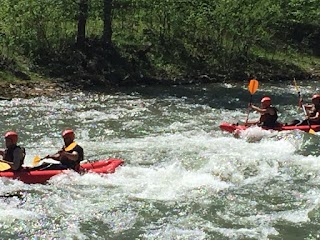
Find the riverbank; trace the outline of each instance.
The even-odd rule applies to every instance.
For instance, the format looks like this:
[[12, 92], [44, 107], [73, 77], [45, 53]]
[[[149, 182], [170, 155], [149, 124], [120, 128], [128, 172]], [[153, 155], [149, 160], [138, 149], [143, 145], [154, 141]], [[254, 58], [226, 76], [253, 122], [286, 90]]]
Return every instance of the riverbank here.
[[19, 80], [8, 82], [0, 80], [0, 100], [10, 100], [13, 98], [31, 98], [41, 96], [51, 96], [55, 95], [60, 94], [65, 90], [65, 84], [56, 80], [52, 80], [34, 81]]
[[[257, 62], [249, 67], [253, 75], [240, 70], [236, 75], [235, 71], [231, 74], [227, 72], [208, 72], [202, 73], [190, 72], [182, 75], [178, 74], [157, 73], [152, 76], [137, 75], [136, 73], [128, 72], [120, 77], [120, 73], [116, 72], [112, 75], [106, 77], [99, 74], [75, 74], [62, 78], [56, 78], [44, 76], [30, 72], [23, 72], [16, 70], [8, 74], [7, 70], [5, 75], [0, 75], [0, 100], [9, 100], [13, 98], [31, 98], [41, 96], [51, 96], [64, 94], [70, 90], [75, 91], [112, 91], [124, 86], [128, 87], [142, 85], [164, 85], [168, 86], [177, 85], [202, 84], [217, 82], [240, 82], [249, 80], [255, 77], [261, 82], [276, 81], [292, 81], [292, 79], [303, 80], [320, 80], [320, 63], [315, 62], [313, 66], [309, 66], [303, 70], [301, 67], [294, 67], [293, 65], [281, 64], [264, 64]], [[17, 72], [21, 74], [13, 74]]]
[[[102, 86], [90, 84], [81, 85], [78, 83], [72, 81], [70, 82], [66, 82], [60, 79], [52, 79], [30, 80], [16, 80], [8, 82], [0, 80], [0, 100], [10, 100], [13, 98], [23, 98], [25, 99], [42, 96], [52, 96], [61, 95], [71, 91], [93, 91], [97, 92], [104, 91], [101, 89], [116, 89], [122, 86], [116, 86], [111, 84], [107, 87], [106, 85]], [[217, 79], [211, 77], [207, 75], [200, 75], [200, 76], [187, 79], [178, 79], [180, 78], [172, 79], [146, 79], [134, 82], [136, 83], [131, 82], [127, 86], [138, 85], [164, 85], [168, 86], [177, 85], [204, 84], [212, 82], [217, 82]], [[320, 80], [320, 71], [318, 71], [313, 74], [310, 74], [312, 80]], [[223, 80], [222, 78], [221, 82], [237, 82], [240, 80]], [[261, 82], [266, 81], [256, 78]], [[242, 81], [246, 81], [246, 79], [242, 79]], [[299, 77], [295, 79], [300, 79]]]

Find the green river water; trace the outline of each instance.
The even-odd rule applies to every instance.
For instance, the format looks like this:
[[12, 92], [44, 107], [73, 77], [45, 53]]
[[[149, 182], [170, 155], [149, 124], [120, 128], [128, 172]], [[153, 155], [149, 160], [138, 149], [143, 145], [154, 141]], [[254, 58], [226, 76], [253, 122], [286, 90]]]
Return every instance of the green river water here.
[[[34, 155], [46, 156], [62, 147], [61, 130], [70, 126], [76, 131], [76, 141], [84, 148], [86, 159], [95, 160], [111, 157], [122, 158], [125, 162], [114, 174], [102, 175], [90, 173], [81, 176], [73, 172], [53, 177], [48, 184], [27, 185], [17, 180], [0, 178], [0, 239], [191, 239], [298, 239], [320, 239], [320, 173], [319, 136], [299, 131], [273, 132], [253, 127], [242, 133], [239, 138], [219, 129], [219, 124], [223, 121], [233, 123], [244, 121], [247, 115], [246, 108], [250, 98], [246, 83], [216, 84], [163, 87], [158, 86], [124, 89], [111, 93], [70, 93], [54, 98], [42, 97], [31, 99], [16, 99], [0, 102], [2, 132], [13, 129], [19, 133], [21, 145], [25, 146], [27, 151], [26, 164], [31, 164]], [[285, 122], [296, 118], [303, 119], [303, 113], [297, 109], [298, 96], [290, 82], [273, 84], [261, 83], [252, 101], [257, 104], [262, 96], [269, 95], [280, 112], [279, 120]], [[306, 103], [314, 93], [320, 91], [318, 82], [298, 82]], [[250, 113], [250, 120], [258, 117], [257, 113]]]

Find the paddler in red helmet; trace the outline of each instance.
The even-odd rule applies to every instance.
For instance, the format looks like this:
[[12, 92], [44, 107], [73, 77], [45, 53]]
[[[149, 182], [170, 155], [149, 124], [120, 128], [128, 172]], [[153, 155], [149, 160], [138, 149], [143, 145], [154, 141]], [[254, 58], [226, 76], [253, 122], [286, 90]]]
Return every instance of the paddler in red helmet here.
[[262, 127], [273, 128], [278, 126], [279, 124], [277, 121], [278, 117], [277, 112], [278, 112], [276, 108], [271, 105], [271, 98], [267, 96], [266, 96], [261, 99], [261, 107], [258, 107], [252, 104], [249, 104], [249, 109], [251, 109], [260, 113], [260, 118], [256, 121], [250, 121], [246, 123], [247, 126], [254, 125], [258, 125]]
[[2, 156], [2, 160], [0, 160], [0, 161], [5, 163], [9, 165], [7, 169], [7, 170], [16, 171], [21, 170], [25, 157], [25, 150], [24, 148], [17, 145], [18, 139], [18, 135], [16, 132], [12, 131], [7, 131], [4, 136], [5, 140], [5, 144], [6, 148], [0, 150], [0, 155]]
[[302, 125], [315, 124], [320, 124], [320, 94], [314, 94], [311, 99], [313, 103], [309, 104], [303, 104], [303, 100], [300, 97], [299, 106], [305, 109], [305, 113], [306, 115], [305, 120], [301, 121], [300, 123], [296, 124], [297, 126]]
[[61, 164], [55, 164], [45, 169], [73, 169], [77, 171], [78, 171], [80, 166], [80, 162], [84, 159], [84, 153], [83, 148], [74, 141], [75, 139], [75, 135], [73, 130], [71, 129], [67, 129], [62, 132], [62, 136], [65, 145], [55, 154], [51, 155], [47, 155], [46, 158], [51, 158], [53, 159], [61, 162]]

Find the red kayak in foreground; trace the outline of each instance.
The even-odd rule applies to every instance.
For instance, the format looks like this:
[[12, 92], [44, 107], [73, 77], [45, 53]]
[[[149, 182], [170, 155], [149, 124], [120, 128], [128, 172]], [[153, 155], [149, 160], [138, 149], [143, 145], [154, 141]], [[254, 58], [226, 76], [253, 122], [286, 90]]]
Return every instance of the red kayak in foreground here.
[[[31, 184], [40, 183], [44, 183], [48, 181], [52, 177], [59, 174], [70, 171], [71, 170], [42, 170], [22, 169], [24, 170], [14, 172], [10, 171], [0, 172], [0, 177], [4, 177], [13, 179], [17, 179], [25, 183]], [[115, 159], [111, 158], [109, 159], [105, 159], [87, 163], [81, 164], [80, 173], [90, 173], [90, 172], [102, 174], [114, 173], [117, 167], [124, 163], [124, 161], [120, 159]]]
[[[245, 130], [249, 128], [250, 127], [243, 125], [231, 124], [229, 123], [224, 122], [220, 124], [220, 129], [231, 133], [236, 132], [234, 131]], [[310, 128], [308, 125], [296, 126], [288, 126], [282, 125], [284, 126], [281, 126], [273, 128], [264, 128], [262, 129], [269, 130], [283, 131], [290, 130], [299, 130], [307, 132], [309, 132]], [[315, 131], [316, 132], [320, 131], [320, 125], [311, 125], [311, 129]]]

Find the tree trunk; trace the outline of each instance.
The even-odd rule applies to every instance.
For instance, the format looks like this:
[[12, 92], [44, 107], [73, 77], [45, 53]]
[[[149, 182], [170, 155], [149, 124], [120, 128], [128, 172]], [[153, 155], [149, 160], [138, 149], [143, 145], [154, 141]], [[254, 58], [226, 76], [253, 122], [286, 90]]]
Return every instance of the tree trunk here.
[[104, 0], [104, 4], [103, 19], [104, 23], [103, 34], [103, 42], [107, 45], [111, 45], [112, 41], [112, 22], [111, 18], [112, 8], [112, 1], [114, 0]]
[[78, 25], [77, 40], [77, 44], [78, 48], [82, 49], [85, 45], [85, 39], [86, 35], [85, 31], [86, 29], [86, 25], [88, 14], [88, 0], [80, 0], [79, 4], [79, 8]]

